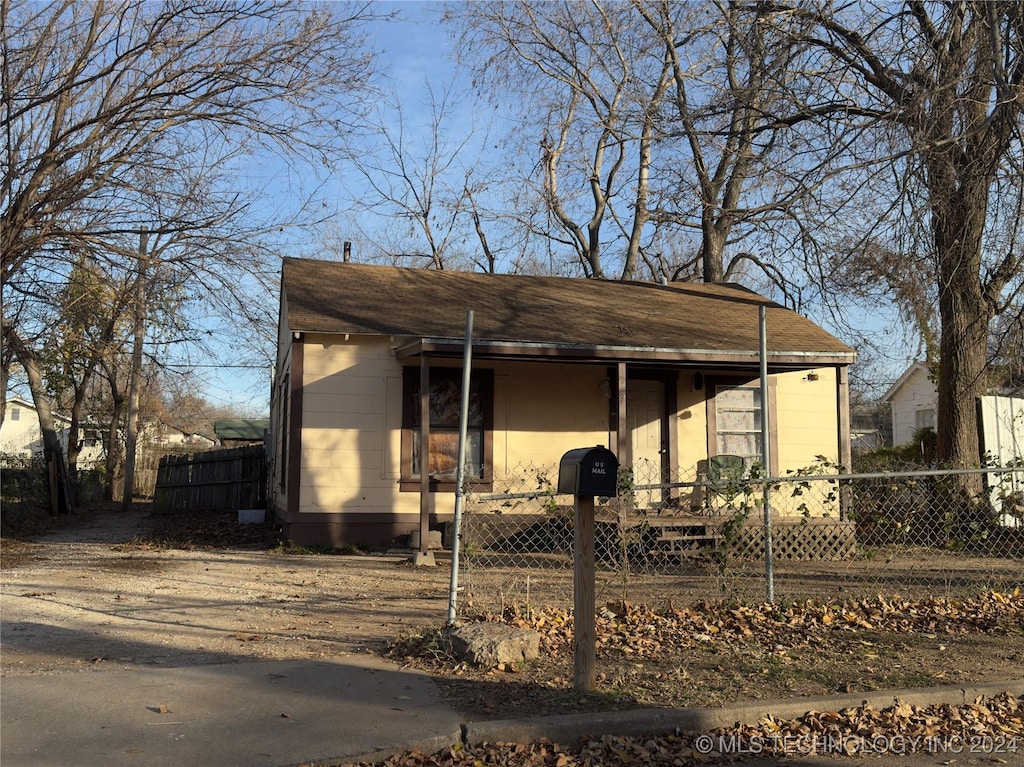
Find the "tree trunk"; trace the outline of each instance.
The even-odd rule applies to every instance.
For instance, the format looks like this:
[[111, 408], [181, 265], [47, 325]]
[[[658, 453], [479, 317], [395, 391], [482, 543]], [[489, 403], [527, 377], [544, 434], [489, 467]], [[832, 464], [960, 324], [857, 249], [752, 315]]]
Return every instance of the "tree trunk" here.
[[43, 383], [37, 355], [12, 328], [8, 327], [5, 334], [11, 349], [24, 369], [37, 414], [44, 445], [44, 457], [48, 468], [53, 464], [55, 480], [50, 486], [51, 498], [51, 508], [58, 513], [69, 513], [73, 502], [73, 497], [63, 450], [50, 405]]
[[5, 328], [0, 346], [0, 427], [4, 423], [6, 412], [7, 393], [8, 387], [10, 364], [12, 360], [12, 355]]
[[[966, 468], [980, 464], [979, 435], [976, 399], [984, 393], [989, 327], [994, 311], [986, 300], [982, 280], [982, 237], [984, 229], [989, 187], [986, 174], [978, 170], [985, 164], [981, 158], [970, 158], [955, 149], [938, 148], [927, 158], [932, 212], [932, 229], [939, 273], [938, 290], [941, 333], [938, 388], [936, 461], [941, 467]], [[979, 533], [992, 521], [983, 492], [983, 480], [980, 474], [952, 475], [941, 482], [938, 509], [947, 525], [947, 534], [953, 539], [963, 541]]]
[[120, 434], [120, 419], [124, 410], [125, 398], [118, 383], [116, 367], [107, 370], [106, 376], [109, 382], [112, 402], [109, 422], [108, 426], [105, 462], [106, 475], [104, 493], [105, 500], [114, 501], [114, 490], [122, 456]]
[[718, 283], [724, 281], [724, 249], [727, 235], [718, 224], [709, 209], [702, 217], [702, 243], [700, 255], [700, 261], [703, 271], [703, 283]]
[[111, 421], [108, 427], [106, 456], [105, 457], [105, 479], [104, 496], [105, 500], [114, 501], [114, 489], [118, 472], [121, 467], [121, 457], [119, 423], [125, 399], [121, 397], [114, 400], [111, 416]]
[[982, 280], [982, 242], [989, 197], [989, 176], [979, 167], [987, 164], [980, 158], [969, 158], [957, 148], [936, 148], [928, 158], [928, 180], [932, 205], [932, 230], [939, 274], [938, 289], [940, 323], [941, 327], [937, 416], [937, 461], [942, 465], [954, 468], [977, 466], [980, 459], [976, 399], [983, 394], [990, 322], [994, 311], [986, 300]]
[[655, 127], [654, 116], [664, 99], [664, 95], [671, 81], [672, 67], [672, 59], [667, 55], [662, 63], [661, 78], [651, 98], [651, 102], [646, 111], [639, 146], [639, 163], [637, 173], [637, 185], [633, 209], [633, 220], [621, 280], [633, 280], [640, 251], [643, 232], [650, 220], [651, 214], [648, 203], [650, 190], [650, 172], [653, 152]]
[[980, 459], [976, 399], [984, 393], [984, 381], [989, 316], [980, 303], [980, 293], [970, 281], [961, 277], [961, 282], [946, 280], [946, 286], [940, 293], [940, 315], [942, 319], [942, 332], [940, 348], [937, 418], [937, 460], [942, 466], [955, 467], [977, 466]]
[[74, 400], [72, 405], [68, 436], [67, 458], [69, 474], [73, 482], [77, 485], [78, 479], [78, 460], [81, 450], [81, 429], [80, 424], [86, 388], [92, 375], [87, 372], [82, 381], [75, 387]]

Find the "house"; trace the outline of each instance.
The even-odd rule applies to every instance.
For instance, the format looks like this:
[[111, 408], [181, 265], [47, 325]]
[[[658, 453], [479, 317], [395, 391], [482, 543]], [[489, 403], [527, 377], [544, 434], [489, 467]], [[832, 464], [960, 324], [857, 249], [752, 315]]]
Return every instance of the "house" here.
[[[35, 405], [31, 402], [18, 397], [8, 397], [6, 401], [5, 417], [0, 429], [0, 454], [27, 458], [42, 454], [44, 449], [42, 434]], [[106, 455], [98, 429], [90, 425], [81, 425], [80, 430], [81, 451], [78, 460], [78, 468], [89, 468], [102, 464]], [[70, 419], [54, 412], [53, 417], [63, 449], [67, 452], [70, 430]]]
[[889, 403], [891, 409], [892, 437], [892, 445], [904, 445], [912, 442], [916, 432], [924, 428], [935, 430], [938, 395], [936, 385], [929, 374], [928, 366], [922, 362], [914, 362], [903, 373], [883, 396], [881, 401]]
[[[901, 445], [912, 442], [915, 432], [923, 428], [937, 429], [936, 417], [938, 398], [937, 388], [925, 362], [913, 362], [901, 375], [882, 398], [882, 402], [890, 404], [892, 427], [892, 444]], [[989, 383], [985, 388], [986, 396], [1003, 397], [1020, 397], [1023, 393], [1020, 381], [1011, 374], [995, 369], [987, 370]]]
[[[7, 398], [5, 418], [0, 430], [0, 454], [30, 457], [43, 452], [43, 442], [36, 409], [32, 402], [16, 397]], [[154, 447], [188, 448], [198, 450], [205, 450], [218, 444], [203, 434], [186, 432], [162, 421], [154, 420], [141, 424], [138, 443], [140, 451]], [[103, 464], [106, 454], [105, 440], [107, 428], [98, 426], [94, 421], [88, 421], [80, 427], [80, 451], [77, 464], [81, 468], [90, 468]], [[65, 453], [68, 447], [70, 419], [60, 414], [53, 415]]]
[[811, 466], [820, 454], [849, 466], [850, 438], [847, 370], [856, 352], [807, 319], [739, 286], [723, 284], [661, 284], [433, 271], [287, 258], [282, 267], [278, 345], [268, 450], [272, 466], [271, 506], [290, 539], [298, 545], [382, 544], [415, 530], [427, 516], [432, 526], [452, 518], [462, 361], [467, 310], [474, 311], [468, 452], [471, 486], [483, 493], [525, 465], [556, 467], [567, 450], [602, 443], [616, 452], [621, 465], [634, 467], [637, 477], [693, 475], [699, 464], [718, 454], [738, 455], [751, 462], [760, 457], [759, 307], [766, 307], [771, 473]]
[[141, 429], [139, 443], [152, 446], [193, 448], [202, 451], [216, 446], [218, 442], [198, 432], [187, 432], [163, 421], [157, 420], [146, 423]]
[[30, 457], [34, 454], [43, 452], [43, 443], [36, 410], [32, 403], [17, 397], [7, 397], [5, 415], [0, 430], [0, 454]]
[[263, 444], [270, 422], [266, 419], [216, 419], [214, 423], [214, 431], [221, 446], [231, 447], [255, 444]]

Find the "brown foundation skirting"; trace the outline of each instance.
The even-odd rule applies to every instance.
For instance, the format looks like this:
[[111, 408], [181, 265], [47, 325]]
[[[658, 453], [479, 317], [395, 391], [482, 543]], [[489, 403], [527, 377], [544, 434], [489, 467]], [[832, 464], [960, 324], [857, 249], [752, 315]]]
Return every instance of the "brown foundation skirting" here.
[[[377, 548], [403, 542], [410, 533], [419, 530], [419, 514], [367, 513], [302, 513], [291, 515], [287, 521], [282, 519], [279, 511], [277, 522], [283, 523], [285, 536], [293, 546], [341, 547], [351, 545]], [[431, 515], [430, 529], [442, 529], [447, 519]]]

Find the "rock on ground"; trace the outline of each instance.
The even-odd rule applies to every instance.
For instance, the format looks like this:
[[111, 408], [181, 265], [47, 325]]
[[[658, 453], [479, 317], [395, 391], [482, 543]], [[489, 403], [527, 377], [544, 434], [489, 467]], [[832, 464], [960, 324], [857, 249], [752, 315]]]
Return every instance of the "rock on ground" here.
[[503, 664], [513, 664], [535, 659], [539, 656], [539, 645], [540, 635], [537, 631], [520, 629], [504, 624], [488, 622], [470, 625], [457, 626], [448, 631], [453, 650], [457, 657], [481, 667], [493, 668]]

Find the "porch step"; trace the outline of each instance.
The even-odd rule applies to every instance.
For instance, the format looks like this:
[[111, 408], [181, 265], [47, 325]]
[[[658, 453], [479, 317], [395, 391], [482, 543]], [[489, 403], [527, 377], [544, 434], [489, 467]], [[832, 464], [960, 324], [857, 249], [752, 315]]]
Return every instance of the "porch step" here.
[[722, 540], [724, 536], [717, 534], [704, 533], [700, 534], [686, 534], [679, 532], [666, 532], [660, 536], [659, 541], [688, 541], [711, 540]]
[[708, 527], [703, 525], [686, 525], [674, 528], [663, 528], [657, 540], [658, 547], [649, 552], [651, 556], [666, 556], [683, 557], [704, 552], [717, 546], [718, 542], [724, 540], [724, 536], [718, 533], [708, 531]]

